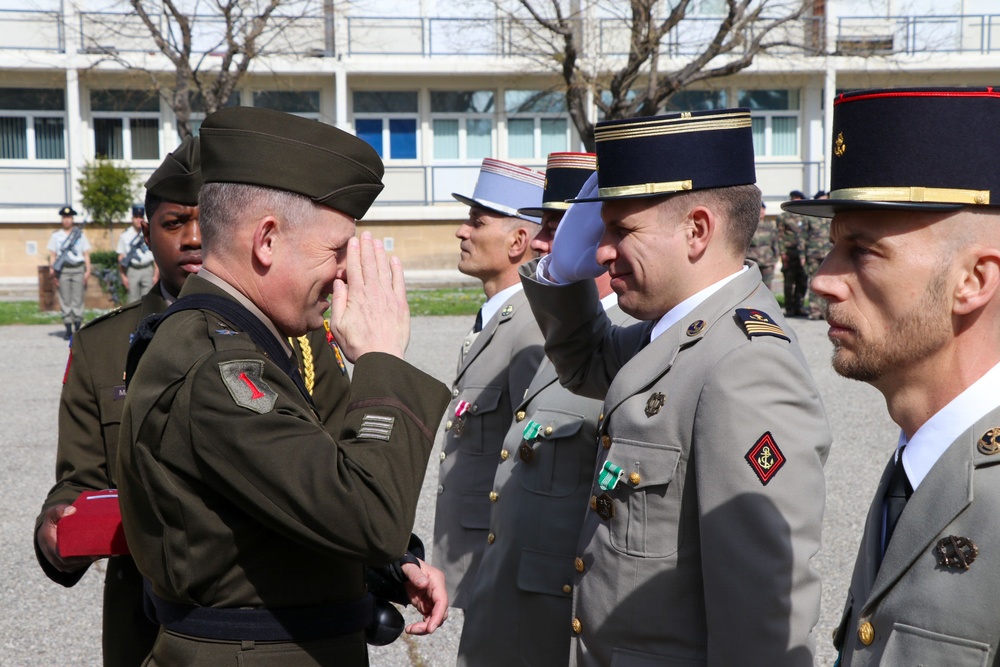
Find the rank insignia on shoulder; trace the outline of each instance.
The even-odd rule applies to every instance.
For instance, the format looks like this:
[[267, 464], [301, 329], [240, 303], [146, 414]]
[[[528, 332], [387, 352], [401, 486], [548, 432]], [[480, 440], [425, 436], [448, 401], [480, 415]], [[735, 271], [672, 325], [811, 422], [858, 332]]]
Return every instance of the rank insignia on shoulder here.
[[766, 486], [784, 464], [786, 460], [770, 432], [766, 432], [759, 438], [744, 457], [762, 484]]
[[358, 432], [358, 437], [361, 438], [382, 440], [388, 442], [390, 439], [395, 417], [366, 414], [363, 417], [361, 426]]
[[771, 336], [780, 338], [790, 342], [790, 338], [770, 316], [760, 310], [740, 308], [735, 311], [737, 319], [744, 329], [748, 337], [765, 336]]
[[219, 369], [225, 385], [235, 402], [240, 406], [261, 414], [265, 414], [273, 409], [278, 395], [263, 379], [264, 361], [257, 359], [226, 361], [219, 364]]

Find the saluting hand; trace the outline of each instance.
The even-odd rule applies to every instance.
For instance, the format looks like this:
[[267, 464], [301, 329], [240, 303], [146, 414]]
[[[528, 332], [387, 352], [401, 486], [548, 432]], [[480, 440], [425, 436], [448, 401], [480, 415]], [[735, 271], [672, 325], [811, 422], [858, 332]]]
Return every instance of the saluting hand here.
[[352, 238], [347, 245], [346, 280], [339, 278], [334, 281], [331, 311], [331, 330], [345, 355], [353, 363], [366, 352], [382, 352], [403, 358], [410, 335], [409, 311], [401, 263], [396, 257], [388, 258], [381, 241], [373, 240], [371, 232], [363, 232], [360, 238]]

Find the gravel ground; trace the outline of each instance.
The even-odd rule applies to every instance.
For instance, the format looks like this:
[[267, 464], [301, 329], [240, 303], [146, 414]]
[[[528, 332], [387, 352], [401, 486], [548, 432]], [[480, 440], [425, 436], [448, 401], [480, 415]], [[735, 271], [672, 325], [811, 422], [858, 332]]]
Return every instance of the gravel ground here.
[[[58, 399], [67, 350], [57, 325], [0, 327], [0, 403], [7, 405], [0, 430], [0, 450], [6, 463], [0, 470], [0, 483], [10, 493], [0, 512], [0, 567], [5, 574], [0, 589], [0, 666], [27, 667], [61, 665], [100, 665], [100, 613], [103, 570], [99, 563], [73, 589], [64, 589], [45, 578], [36, 562], [30, 541], [34, 518], [52, 480]], [[828, 495], [823, 547], [815, 563], [824, 580], [821, 620], [818, 629], [818, 665], [832, 665], [835, 657], [829, 638], [840, 615], [867, 508], [882, 469], [896, 441], [897, 431], [888, 419], [881, 395], [869, 386], [840, 379], [829, 367], [830, 348], [824, 323], [794, 319], [791, 324], [800, 339], [826, 404], [836, 442], [827, 464]], [[471, 323], [467, 317], [414, 318], [408, 358], [411, 362], [448, 384], [453, 376], [459, 342]], [[454, 609], [448, 622], [432, 637], [405, 638], [388, 647], [370, 650], [372, 667], [441, 667], [454, 664], [462, 622], [462, 613]], [[432, 456], [418, 509], [415, 531], [431, 543], [438, 457]]]

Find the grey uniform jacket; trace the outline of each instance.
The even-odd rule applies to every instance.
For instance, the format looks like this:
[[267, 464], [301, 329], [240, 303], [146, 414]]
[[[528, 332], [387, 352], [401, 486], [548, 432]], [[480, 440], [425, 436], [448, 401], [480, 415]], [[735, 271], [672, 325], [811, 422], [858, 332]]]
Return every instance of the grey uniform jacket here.
[[[490, 498], [492, 505], [490, 530], [496, 539], [486, 547], [466, 613], [459, 651], [459, 666], [480, 667], [522, 665], [553, 667], [568, 664], [574, 557], [594, 475], [595, 441], [602, 401], [573, 394], [560, 385], [554, 367], [544, 359], [524, 398], [516, 408], [514, 420], [505, 438]], [[613, 322], [633, 321], [615, 306], [607, 311]], [[525, 428], [538, 428], [537, 437], [525, 437]]]
[[[981, 419], [951, 444], [913, 493], [899, 519], [880, 568], [878, 564], [883, 520], [883, 500], [892, 470], [891, 461], [883, 475], [870, 510], [855, 567], [842, 622], [834, 641], [842, 651], [842, 665], [856, 667], [872, 665], [945, 665], [952, 667], [999, 665], [1000, 623], [1000, 538], [998, 523], [1000, 504], [1000, 431], [988, 432], [1000, 426], [1000, 406]], [[941, 540], [951, 536], [968, 538], [978, 548], [978, 557], [966, 568], [941, 564], [936, 549]], [[977, 445], [985, 433], [986, 443], [982, 449]]]
[[526, 293], [546, 338], [546, 350], [565, 386], [577, 392], [606, 396], [597, 439], [597, 470], [610, 461], [623, 476], [605, 491], [595, 479], [575, 565], [571, 664], [656, 667], [679, 665], [812, 665], [821, 582], [809, 562], [819, 549], [825, 484], [822, 470], [832, 439], [818, 392], [793, 334], [787, 329], [772, 294], [761, 284], [759, 271], [752, 265], [647, 346], [651, 323], [614, 328], [598, 307], [594, 288], [583, 283], [551, 288], [532, 280], [532, 266], [521, 270]]
[[[503, 441], [513, 417], [513, 405], [521, 400], [543, 357], [542, 338], [523, 293], [519, 291], [507, 300], [497, 313], [485, 323], [482, 330], [460, 360], [450, 403], [443, 418], [444, 438], [440, 461], [438, 495], [435, 519], [433, 560], [446, 576], [450, 605], [461, 608], [466, 607], [478, 566], [487, 543], [491, 503], [489, 499]], [[455, 408], [463, 400], [470, 406], [456, 428]]]

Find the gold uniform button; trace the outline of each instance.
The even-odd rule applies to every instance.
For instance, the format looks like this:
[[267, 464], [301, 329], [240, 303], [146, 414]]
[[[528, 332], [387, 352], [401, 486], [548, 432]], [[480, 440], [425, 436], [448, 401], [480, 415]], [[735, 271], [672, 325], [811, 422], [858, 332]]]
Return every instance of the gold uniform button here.
[[545, 435], [551, 435], [553, 431], [553, 429], [551, 426], [547, 426], [544, 431]]
[[452, 428], [453, 424], [454, 423], [450, 420], [449, 419], [446, 423], [445, 428], [446, 431], [450, 430]]
[[494, 533], [490, 532], [487, 539], [488, 543], [488, 544], [492, 545], [495, 541], [496, 537]]
[[602, 422], [604, 419], [604, 413], [601, 413], [598, 418], [598, 422]]
[[509, 457], [509, 451], [505, 449], [502, 449], [500, 453], [500, 457], [502, 461], [506, 461]]
[[606, 449], [610, 448], [611, 444], [611, 439], [609, 435], [606, 434], [601, 437], [601, 445]]
[[639, 474], [633, 471], [629, 476], [629, 482], [633, 485], [637, 485], [640, 483], [641, 479]]
[[568, 584], [565, 584], [562, 589], [564, 593], [568, 594], [572, 592], [572, 586]]
[[583, 573], [585, 569], [585, 565], [581, 557], [576, 557], [574, 562], [575, 568], [579, 573]]
[[491, 502], [497, 502], [497, 501], [499, 497], [497, 492], [493, 491], [491, 491], [489, 495]]
[[597, 509], [597, 499], [596, 495], [592, 495], [590, 501], [590, 507], [593, 511]]
[[870, 646], [874, 640], [874, 628], [870, 622], [865, 621], [858, 626], [858, 636], [860, 641], [866, 646]]
[[524, 420], [526, 416], [526, 412], [524, 411], [518, 411], [516, 414], [516, 421], [520, 422], [520, 421]]
[[582, 622], [577, 618], [572, 619], [572, 629], [575, 634], [582, 634]]

